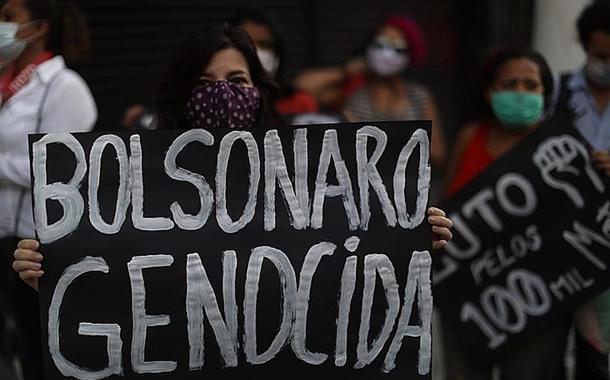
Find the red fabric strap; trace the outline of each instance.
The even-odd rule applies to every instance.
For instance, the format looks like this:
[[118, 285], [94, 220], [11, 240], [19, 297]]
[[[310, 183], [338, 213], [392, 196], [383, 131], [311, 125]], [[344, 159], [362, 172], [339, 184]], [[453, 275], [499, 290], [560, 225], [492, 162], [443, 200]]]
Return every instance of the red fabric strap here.
[[39, 65], [53, 57], [53, 53], [49, 51], [45, 51], [38, 56], [20, 72], [16, 74], [16, 70], [14, 66], [8, 68], [5, 74], [0, 77], [0, 104], [4, 104], [8, 100], [21, 89], [30, 81], [32, 75]]

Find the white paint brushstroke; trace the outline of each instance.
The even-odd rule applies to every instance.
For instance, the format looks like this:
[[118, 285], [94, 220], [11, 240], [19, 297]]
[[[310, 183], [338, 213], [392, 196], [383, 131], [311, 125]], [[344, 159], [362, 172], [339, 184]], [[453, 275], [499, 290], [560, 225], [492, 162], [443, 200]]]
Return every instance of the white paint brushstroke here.
[[[388, 226], [395, 227], [397, 220], [396, 212], [389, 197], [387, 190], [379, 173], [376, 166], [384, 151], [387, 144], [387, 136], [385, 132], [378, 128], [373, 126], [365, 126], [358, 130], [356, 136], [356, 156], [357, 162], [358, 184], [360, 192], [360, 213], [361, 217], [360, 228], [367, 231], [370, 217], [369, 192], [369, 183], [371, 184], [381, 204], [381, 208], [386, 220]], [[372, 157], [367, 162], [368, 140], [369, 136], [377, 142]]]
[[[426, 207], [428, 199], [431, 171], [429, 161], [429, 139], [426, 131], [422, 129], [416, 130], [399, 155], [394, 176], [394, 197], [400, 226], [406, 229], [414, 229], [422, 223], [426, 215]], [[419, 144], [419, 161], [417, 185], [416, 209], [413, 216], [408, 213], [405, 194], [406, 186], [406, 171], [407, 165], [414, 150]]]
[[[126, 218], [127, 211], [130, 201], [129, 178], [129, 159], [126, 146], [122, 139], [115, 135], [107, 134], [109, 135], [103, 135], [96, 139], [91, 149], [89, 157], [88, 201], [89, 209], [89, 219], [93, 227], [101, 233], [108, 234], [115, 234], [119, 232]], [[119, 167], [119, 180], [114, 217], [112, 223], [108, 224], [102, 217], [99, 205], [98, 192], [100, 182], [101, 168], [101, 161], [105, 148], [110, 144], [114, 149]]]
[[323, 256], [332, 256], [337, 246], [329, 242], [321, 242], [311, 247], [305, 257], [303, 265], [300, 274], [297, 296], [296, 309], [296, 313], [291, 344], [293, 351], [298, 358], [307, 363], [313, 365], [319, 365], [327, 360], [328, 355], [321, 353], [315, 353], [308, 350], [306, 346], [307, 326], [307, 318], [312, 279], [319, 264]]
[[[265, 231], [272, 231], [275, 227], [276, 217], [275, 206], [276, 182], [278, 183], [287, 206], [288, 206], [290, 223], [295, 229], [300, 230], [304, 229], [308, 226], [308, 221], [305, 215], [309, 211], [306, 209], [302, 209], [289, 176], [280, 138], [277, 130], [271, 130], [266, 133], [264, 140], [265, 160], [265, 191], [264, 214], [264, 227]], [[295, 163], [295, 173], [299, 173], [296, 162]]]
[[[247, 270], [244, 300], [244, 317], [245, 321], [244, 346], [247, 361], [252, 364], [263, 364], [273, 359], [290, 338], [295, 311], [296, 293], [296, 277], [289, 259], [282, 251], [272, 247], [262, 246], [254, 249], [251, 254]], [[269, 348], [263, 354], [258, 354], [256, 331], [256, 314], [260, 275], [264, 258], [270, 260], [277, 269], [282, 291], [282, 319], [279, 330]]]
[[193, 215], [185, 213], [177, 201], [173, 202], [170, 207], [173, 218], [177, 226], [184, 230], [197, 230], [203, 227], [207, 221], [213, 207], [214, 197], [211, 187], [203, 176], [185, 169], [177, 167], [176, 163], [176, 159], [179, 154], [186, 146], [192, 142], [199, 142], [207, 146], [214, 145], [214, 140], [213, 135], [207, 131], [202, 129], [193, 129], [185, 132], [176, 138], [168, 150], [164, 162], [165, 171], [170, 178], [180, 181], [191, 183], [197, 190], [199, 195], [200, 207], [199, 212]]
[[87, 257], [65, 269], [54, 290], [48, 314], [48, 340], [49, 352], [56, 367], [65, 377], [72, 377], [82, 380], [98, 380], [114, 375], [123, 375], [121, 357], [122, 348], [121, 331], [119, 324], [91, 323], [80, 323], [78, 333], [85, 336], [107, 336], [107, 345], [108, 367], [96, 371], [75, 365], [62, 355], [60, 345], [60, 320], [61, 306], [65, 293], [72, 282], [85, 273], [94, 272], [109, 273], [109, 268], [104, 259], [100, 257]]
[[171, 255], [163, 255], [155, 255], [135, 256], [127, 265], [130, 278], [131, 288], [133, 332], [132, 338], [131, 357], [132, 366], [135, 373], [163, 373], [175, 371], [177, 364], [175, 361], [146, 361], [145, 356], [145, 350], [147, 331], [148, 327], [165, 326], [170, 324], [170, 317], [167, 315], [150, 315], [146, 314], [146, 293], [142, 270], [148, 268], [159, 268], [171, 266], [174, 260]]
[[[251, 133], [244, 131], [233, 131], [224, 136], [220, 144], [217, 162], [216, 179], [216, 217], [218, 224], [223, 231], [227, 233], [233, 233], [237, 232], [243, 228], [251, 221], [254, 216], [257, 202], [257, 192], [260, 179], [260, 158], [258, 148], [256, 142]], [[233, 145], [238, 140], [242, 140], [245, 144], [247, 148], [250, 169], [249, 174], [250, 185], [248, 191], [248, 200], [239, 219], [234, 222], [228, 214], [226, 193], [227, 187], [227, 172], [229, 159]]]
[[[323, 212], [325, 197], [329, 198], [341, 196], [346, 214], [349, 227], [352, 231], [356, 230], [360, 223], [360, 219], [354, 198], [352, 185], [348, 170], [341, 156], [338, 140], [337, 131], [333, 129], [330, 129], [325, 131], [322, 147], [319, 160], [311, 221], [312, 228], [317, 229], [322, 228], [323, 222]], [[327, 179], [331, 158], [334, 163], [334, 167], [337, 174], [337, 178], [339, 185], [331, 186], [328, 185]]]
[[[71, 233], [78, 227], [84, 211], [84, 201], [78, 190], [87, 170], [86, 156], [82, 147], [75, 137], [66, 133], [48, 134], [33, 144], [32, 151], [33, 161], [32, 165], [33, 175], [33, 205], [36, 230], [39, 241], [44, 244], [53, 242]], [[73, 176], [67, 184], [57, 182], [52, 184], [47, 184], [47, 145], [54, 143], [62, 144], [75, 154], [76, 166]], [[51, 225], [48, 224], [47, 210], [46, 206], [47, 200], [55, 200], [59, 202], [64, 210], [60, 219]]]
[[161, 217], [144, 217], [144, 188], [143, 179], [142, 156], [142, 149], [139, 135], [135, 134], [130, 137], [130, 148], [131, 152], [130, 161], [130, 169], [132, 205], [132, 221], [135, 228], [145, 231], [157, 231], [170, 230], [174, 227], [174, 223], [169, 218]]

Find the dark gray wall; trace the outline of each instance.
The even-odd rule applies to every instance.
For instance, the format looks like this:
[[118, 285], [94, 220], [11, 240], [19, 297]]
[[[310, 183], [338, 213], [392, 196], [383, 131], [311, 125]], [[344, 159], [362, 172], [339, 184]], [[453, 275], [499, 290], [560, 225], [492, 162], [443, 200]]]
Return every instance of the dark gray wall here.
[[421, 23], [428, 43], [429, 58], [427, 67], [411, 75], [431, 87], [438, 101], [446, 129], [450, 136], [461, 122], [470, 96], [473, 71], [484, 51], [492, 44], [521, 39], [529, 41], [528, 15], [520, 14], [533, 0], [492, 0], [488, 1], [430, 0], [425, 1], [385, 0], [350, 1], [346, 0], [261, 0], [256, 3], [232, 0], [137, 0], [133, 1], [103, 0], [82, 0], [77, 2], [88, 17], [91, 29], [92, 49], [89, 57], [74, 66], [86, 79], [94, 92], [100, 113], [98, 129], [112, 129], [118, 127], [124, 110], [129, 104], [138, 103], [154, 104], [159, 80], [172, 53], [184, 35], [202, 25], [218, 22], [229, 17], [238, 5], [255, 4], [270, 13], [280, 26], [287, 43], [286, 47], [288, 72], [292, 74], [307, 66], [340, 63], [360, 46], [376, 25], [388, 15], [397, 13], [408, 14]]

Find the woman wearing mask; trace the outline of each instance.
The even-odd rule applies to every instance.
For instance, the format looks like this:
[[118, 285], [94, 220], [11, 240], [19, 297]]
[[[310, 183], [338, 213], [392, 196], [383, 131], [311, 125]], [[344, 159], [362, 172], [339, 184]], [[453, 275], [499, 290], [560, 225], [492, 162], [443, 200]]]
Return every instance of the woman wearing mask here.
[[426, 87], [405, 79], [405, 74], [409, 69], [423, 66], [426, 57], [425, 44], [420, 29], [416, 23], [407, 17], [389, 17], [377, 31], [374, 37], [367, 46], [365, 54], [366, 72], [364, 76], [352, 78], [347, 86], [356, 89], [347, 99], [343, 110], [345, 117], [350, 121], [427, 120], [432, 120], [431, 162], [436, 167], [442, 166], [445, 159], [445, 145], [437, 107], [431, 94]]
[[[253, 67], [252, 73], [262, 85], [267, 95], [267, 102], [264, 112], [269, 115], [273, 115], [273, 120], [268, 119], [260, 121], [278, 124], [278, 117], [276, 112], [285, 113], [279, 105], [277, 98], [280, 94], [280, 87], [275, 83], [280, 70], [280, 59], [283, 49], [283, 44], [278, 35], [274, 26], [268, 18], [262, 13], [250, 8], [244, 8], [237, 11], [235, 15], [230, 20], [231, 25], [243, 29], [254, 44], [256, 51], [256, 57], [247, 56], [250, 65], [257, 58], [257, 67]], [[202, 35], [192, 35], [193, 41], [185, 41], [185, 47], [174, 60], [170, 69], [162, 83], [162, 90], [160, 96], [160, 102], [165, 104], [157, 104], [157, 106], [166, 107], [172, 90], [179, 86], [184, 86], [184, 83], [173, 83], [174, 79], [184, 80], [183, 75], [177, 67], [193, 59], [194, 52], [187, 50], [194, 45], [206, 45]], [[165, 127], [158, 125], [158, 119], [154, 117], [154, 112], [141, 105], [133, 105], [126, 111], [123, 125], [129, 129], [156, 129]], [[297, 105], [298, 112], [311, 112], [308, 108], [304, 109]], [[267, 108], [268, 104], [276, 104], [276, 111]], [[239, 49], [246, 59], [247, 54], [246, 49]], [[235, 41], [241, 45], [247, 43], [238, 39]], [[159, 109], [158, 114], [163, 114], [168, 110]], [[207, 50], [203, 48], [199, 53]], [[305, 99], [311, 99], [307, 95]], [[181, 128], [187, 128], [183, 124]], [[240, 38], [246, 37], [241, 34]], [[263, 71], [258, 72], [261, 67]]]
[[243, 128], [278, 125], [279, 121], [273, 105], [278, 93], [278, 87], [261, 65], [251, 39], [241, 28], [224, 25], [220, 27], [200, 30], [186, 38], [178, 50], [161, 82], [158, 103], [159, 126], [163, 129], [177, 128], [181, 129], [222, 127]]
[[25, 379], [42, 379], [40, 349], [40, 331], [37, 319], [37, 302], [35, 293], [18, 281], [10, 269], [12, 252], [16, 247], [19, 238], [30, 238], [34, 236], [34, 226], [32, 217], [27, 133], [87, 131], [93, 128], [97, 115], [96, 106], [87, 85], [76, 73], [66, 68], [62, 54], [67, 53], [71, 58], [87, 48], [87, 33], [83, 18], [73, 7], [59, 7], [53, 0], [7, 0], [0, 10], [0, 216], [0, 291], [10, 293], [19, 329], [23, 334], [20, 355]]
[[[277, 124], [273, 104], [275, 94], [277, 88], [262, 67], [257, 57], [253, 43], [242, 29], [224, 25], [218, 28], [203, 29], [187, 38], [172, 61], [164, 78], [161, 83], [158, 104], [160, 126], [165, 129], [182, 129], [223, 127], [240, 128], [252, 128]], [[39, 244], [34, 240], [22, 240], [14, 254], [15, 258], [13, 268], [26, 283], [37, 289], [38, 280], [43, 274], [41, 264], [43, 256], [38, 252]], [[434, 249], [443, 248], [452, 236], [450, 229], [452, 224], [443, 211], [432, 207], [428, 212], [429, 216], [428, 221], [432, 225]]]
[[[447, 195], [451, 195], [459, 190], [479, 174], [489, 165], [521, 141], [538, 127], [544, 115], [552, 93], [553, 80], [548, 65], [539, 53], [516, 49], [499, 52], [492, 56], [484, 69], [481, 94], [481, 119], [465, 126], [458, 135], [452, 157], [449, 162]], [[534, 338], [516, 352], [508, 354], [498, 363], [503, 380], [527, 380], [564, 379], [563, 357], [570, 321], [562, 321], [543, 334]], [[492, 366], [483, 364], [466, 356], [464, 347], [460, 347], [447, 324], [444, 331], [446, 379], [465, 379], [474, 380], [491, 378]]]
[[280, 97], [276, 102], [276, 108], [278, 113], [286, 118], [294, 115], [319, 112], [319, 107], [314, 97], [304, 92], [295, 90], [291, 85], [286, 82], [285, 63], [285, 44], [279, 29], [270, 16], [256, 8], [245, 7], [238, 9], [231, 21], [232, 25], [240, 27], [248, 34], [253, 41], [256, 48], [257, 55], [265, 71], [280, 84]]

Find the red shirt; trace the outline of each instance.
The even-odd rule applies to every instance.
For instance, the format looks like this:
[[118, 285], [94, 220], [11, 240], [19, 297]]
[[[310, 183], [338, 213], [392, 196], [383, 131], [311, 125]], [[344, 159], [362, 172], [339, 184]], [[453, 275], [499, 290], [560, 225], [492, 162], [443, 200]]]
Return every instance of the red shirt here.
[[292, 95], [288, 97], [283, 98], [277, 101], [276, 106], [278, 113], [283, 114], [294, 114], [311, 113], [315, 113], [319, 112], [319, 108], [317, 103], [315, 99], [310, 95], [306, 93], [302, 92], [297, 92]]
[[467, 145], [457, 167], [456, 173], [447, 190], [445, 195], [450, 196], [459, 190], [477, 176], [495, 160], [489, 152], [487, 148], [491, 126], [487, 123], [481, 123], [476, 129], [470, 141]]

